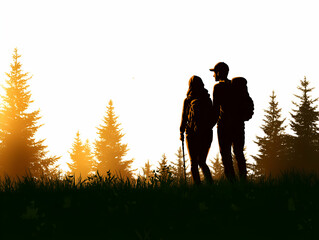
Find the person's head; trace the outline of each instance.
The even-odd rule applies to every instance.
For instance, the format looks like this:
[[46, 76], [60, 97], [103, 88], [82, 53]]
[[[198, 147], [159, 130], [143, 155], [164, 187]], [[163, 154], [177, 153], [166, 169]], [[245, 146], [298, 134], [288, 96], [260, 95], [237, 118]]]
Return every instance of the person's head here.
[[228, 75], [229, 69], [229, 68], [227, 64], [223, 62], [220, 62], [216, 64], [214, 68], [213, 68], [209, 70], [214, 72], [215, 81], [226, 80]]
[[190, 78], [189, 83], [189, 88], [196, 89], [201, 88], [205, 87], [204, 86], [203, 82], [201, 78], [195, 75], [194, 75]]
[[202, 92], [204, 88], [204, 84], [201, 78], [195, 75], [193, 75], [189, 80], [189, 88], [187, 94], [189, 96], [194, 94], [196, 95]]

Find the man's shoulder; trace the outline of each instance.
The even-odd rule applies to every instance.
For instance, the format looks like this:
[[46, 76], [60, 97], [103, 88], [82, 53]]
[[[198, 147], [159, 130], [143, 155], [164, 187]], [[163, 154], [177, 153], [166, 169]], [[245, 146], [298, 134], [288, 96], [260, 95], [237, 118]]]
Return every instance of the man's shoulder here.
[[230, 86], [230, 80], [225, 80], [227, 81], [221, 81], [215, 84], [214, 87], [214, 91], [220, 89], [222, 89], [226, 87]]
[[215, 92], [215, 90], [220, 88], [221, 87], [221, 83], [219, 82], [215, 84], [213, 88], [214, 90]]

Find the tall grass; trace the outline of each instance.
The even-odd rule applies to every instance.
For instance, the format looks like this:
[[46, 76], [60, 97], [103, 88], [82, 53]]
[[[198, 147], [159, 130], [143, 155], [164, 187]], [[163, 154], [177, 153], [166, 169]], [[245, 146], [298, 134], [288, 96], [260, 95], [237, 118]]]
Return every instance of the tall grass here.
[[0, 182], [0, 236], [13, 239], [23, 237], [47, 239], [79, 238], [98, 237], [102, 239], [185, 239], [198, 238], [213, 239], [218, 237], [244, 239], [277, 239], [281, 238], [304, 239], [319, 234], [319, 178], [317, 174], [293, 171], [283, 173], [279, 178], [267, 177], [231, 183], [223, 179], [217, 180], [212, 184], [204, 184], [197, 186], [190, 183], [181, 183], [171, 178], [163, 179], [155, 177], [148, 179], [140, 178], [134, 179], [127, 179], [113, 176], [109, 173], [102, 175], [98, 172], [92, 177], [83, 179], [79, 177], [69, 176], [51, 178], [47, 177], [35, 178], [29, 175], [17, 179], [2, 178]]

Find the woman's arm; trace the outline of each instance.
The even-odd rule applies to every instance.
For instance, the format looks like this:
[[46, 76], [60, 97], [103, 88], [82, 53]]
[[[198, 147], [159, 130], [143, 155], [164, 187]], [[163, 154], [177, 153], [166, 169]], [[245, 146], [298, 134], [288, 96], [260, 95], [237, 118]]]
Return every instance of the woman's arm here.
[[188, 100], [187, 97], [184, 101], [183, 105], [183, 109], [181, 122], [180, 129], [180, 136], [181, 136], [180, 138], [183, 142], [184, 137], [184, 133], [187, 125], [188, 115]]

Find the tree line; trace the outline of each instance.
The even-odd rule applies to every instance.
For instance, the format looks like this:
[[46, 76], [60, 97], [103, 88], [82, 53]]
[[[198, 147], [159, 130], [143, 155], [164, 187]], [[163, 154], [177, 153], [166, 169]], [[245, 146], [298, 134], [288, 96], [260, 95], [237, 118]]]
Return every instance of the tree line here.
[[[59, 156], [48, 156], [47, 146], [44, 144], [44, 140], [37, 140], [35, 136], [36, 132], [42, 126], [37, 122], [40, 118], [40, 110], [30, 111], [29, 107], [32, 102], [28, 82], [31, 78], [28, 72], [24, 73], [21, 69], [22, 65], [19, 61], [20, 56], [15, 48], [13, 55], [13, 63], [10, 64], [12, 70], [7, 74], [6, 86], [3, 86], [5, 93], [2, 97], [0, 112], [0, 176], [19, 177], [29, 174], [35, 177], [46, 176], [57, 176], [59, 167], [57, 163], [60, 158]], [[117, 120], [111, 99], [107, 107], [106, 114], [101, 124], [98, 128], [98, 138], [94, 143], [94, 150], [88, 141], [82, 142], [79, 131], [76, 135], [70, 152], [70, 157], [72, 162], [68, 164], [70, 169], [69, 174], [80, 176], [83, 178], [87, 177], [92, 171], [99, 171], [104, 173], [108, 171], [114, 175], [119, 175], [123, 177], [132, 177], [131, 165], [134, 160], [125, 160], [124, 157], [128, 151], [127, 144], [122, 144], [121, 140], [124, 135], [121, 132], [120, 125]]]
[[[253, 157], [255, 164], [248, 164], [247, 166], [252, 176], [264, 176], [271, 175], [275, 176], [288, 169], [319, 170], [319, 133], [317, 123], [319, 119], [319, 113], [315, 104], [318, 99], [311, 98], [310, 93], [313, 89], [309, 87], [309, 82], [305, 77], [298, 87], [301, 95], [295, 95], [299, 101], [293, 103], [295, 107], [290, 114], [291, 118], [289, 122], [293, 134], [287, 134], [285, 120], [281, 118], [281, 111], [274, 90], [270, 96], [269, 107], [265, 110], [265, 114], [261, 128], [264, 136], [257, 136], [255, 142], [259, 148], [259, 153]], [[7, 77], [4, 96], [0, 96], [2, 99], [0, 111], [0, 175], [9, 177], [23, 176], [29, 173], [34, 177], [47, 176], [56, 176], [59, 170], [57, 163], [60, 158], [59, 156], [48, 156], [47, 146], [44, 144], [44, 140], [36, 140], [35, 135], [40, 126], [37, 121], [41, 118], [39, 110], [30, 111], [29, 107], [32, 102], [28, 82], [32, 77], [22, 71], [22, 65], [19, 61], [20, 56], [15, 48], [13, 55], [13, 61], [10, 73], [6, 73]], [[114, 110], [113, 102], [110, 100], [107, 107], [106, 112], [101, 124], [97, 128], [98, 138], [91, 144], [88, 140], [82, 141], [79, 130], [76, 134], [72, 147], [69, 152], [71, 161], [68, 165], [70, 170], [68, 174], [85, 178], [98, 171], [102, 174], [109, 174], [126, 178], [133, 178], [134, 171], [132, 167], [133, 159], [125, 159], [128, 149], [127, 144], [122, 143], [123, 133]], [[158, 166], [154, 169], [148, 160], [142, 168], [141, 177], [148, 181], [155, 179], [167, 181], [190, 181], [190, 172], [184, 169], [182, 148], [178, 148], [176, 155], [176, 160], [168, 162], [165, 153], [158, 162]], [[223, 166], [220, 158], [218, 154], [214, 159], [209, 161], [214, 179], [223, 177]], [[188, 165], [190, 160], [186, 160]]]
[[[268, 109], [265, 110], [265, 114], [261, 128], [264, 132], [264, 136], [258, 136], [255, 142], [259, 148], [259, 153], [252, 158], [256, 161], [256, 168], [255, 170], [257, 175], [278, 175], [283, 171], [291, 169], [308, 172], [319, 170], [319, 131], [318, 126], [319, 114], [316, 103], [319, 98], [313, 98], [310, 94], [314, 88], [310, 87], [310, 83], [305, 77], [300, 82], [300, 86], [297, 87], [300, 93], [294, 95], [298, 101], [293, 101], [294, 108], [290, 113], [290, 120], [281, 118], [281, 110], [274, 91], [271, 93]], [[292, 134], [287, 133], [286, 121], [288, 121]]]

